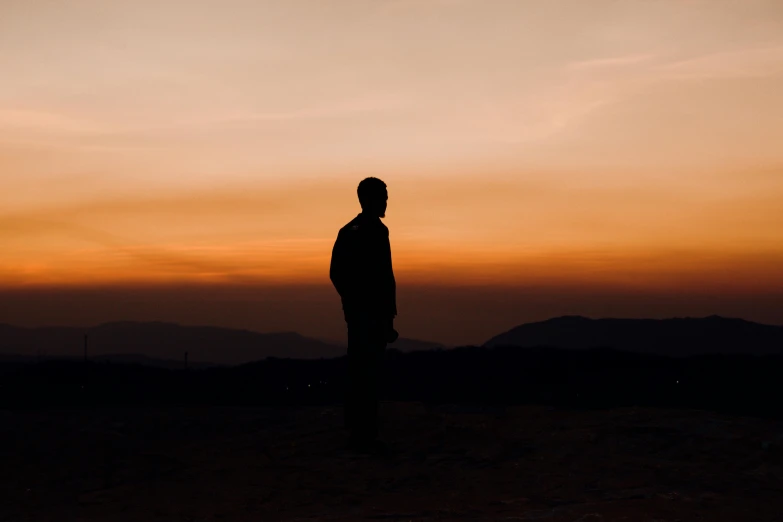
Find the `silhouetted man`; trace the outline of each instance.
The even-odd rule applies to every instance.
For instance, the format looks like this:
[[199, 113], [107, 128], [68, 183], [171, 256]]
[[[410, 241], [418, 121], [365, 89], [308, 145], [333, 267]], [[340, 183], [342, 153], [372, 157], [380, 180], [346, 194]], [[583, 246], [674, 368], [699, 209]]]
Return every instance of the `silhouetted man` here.
[[392, 326], [396, 313], [396, 285], [393, 272], [388, 228], [379, 219], [385, 216], [388, 197], [385, 183], [377, 178], [370, 177], [361, 181], [357, 190], [362, 212], [340, 230], [332, 251], [330, 278], [340, 296], [348, 331], [348, 367], [345, 400], [345, 425], [351, 434], [348, 446], [361, 451], [381, 450], [381, 444], [377, 442], [380, 374], [382, 361], [387, 343], [396, 341], [397, 333]]

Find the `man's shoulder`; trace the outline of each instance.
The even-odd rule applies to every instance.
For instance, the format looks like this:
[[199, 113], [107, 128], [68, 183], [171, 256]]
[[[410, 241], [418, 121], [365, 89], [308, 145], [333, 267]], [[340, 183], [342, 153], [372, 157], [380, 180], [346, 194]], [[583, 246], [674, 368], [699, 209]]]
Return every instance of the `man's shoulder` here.
[[345, 225], [340, 229], [339, 234], [342, 235], [349, 234], [353, 232], [359, 231], [362, 227], [360, 216], [353, 219]]
[[381, 233], [382, 234], [388, 235], [389, 231], [386, 225], [379, 219], [369, 219], [360, 214], [340, 229], [340, 235], [352, 234], [358, 232], [373, 234]]

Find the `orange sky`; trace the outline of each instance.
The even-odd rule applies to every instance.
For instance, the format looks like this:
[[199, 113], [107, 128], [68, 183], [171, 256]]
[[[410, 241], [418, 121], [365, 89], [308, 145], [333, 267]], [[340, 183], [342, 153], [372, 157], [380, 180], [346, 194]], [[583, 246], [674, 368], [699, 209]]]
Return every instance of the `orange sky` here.
[[[377, 175], [390, 185], [388, 217], [396, 271], [402, 288], [543, 288], [624, 292], [643, 304], [645, 295], [723, 295], [725, 303], [707, 300], [687, 310], [709, 315], [742, 294], [748, 318], [783, 321], [783, 207], [783, 5], [776, 0], [566, 1], [479, 0], [141, 1], [135, 2], [12, 0], [0, 3], [0, 227], [0, 290], [16, 293], [25, 289], [192, 285], [267, 287], [324, 284], [335, 231], [358, 212], [354, 187], [363, 176]], [[333, 331], [301, 316], [277, 323], [242, 323], [249, 328], [292, 327], [315, 335]], [[30, 309], [12, 320], [25, 323], [79, 321], [79, 317]], [[562, 312], [593, 314], [623, 312], [585, 301]], [[446, 338], [449, 326], [412, 327], [418, 336]], [[180, 319], [234, 325], [223, 316]], [[667, 308], [636, 308], [634, 313], [665, 315]], [[527, 312], [505, 319], [509, 327], [533, 316]], [[486, 319], [473, 335], [499, 326]], [[83, 320], [100, 321], [103, 315], [91, 311]]]

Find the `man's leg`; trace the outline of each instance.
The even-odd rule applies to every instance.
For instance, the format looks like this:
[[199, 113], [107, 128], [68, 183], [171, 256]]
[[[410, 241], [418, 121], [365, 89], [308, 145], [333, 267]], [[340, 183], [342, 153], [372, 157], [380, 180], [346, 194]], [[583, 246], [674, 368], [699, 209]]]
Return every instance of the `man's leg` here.
[[375, 440], [378, 434], [378, 415], [380, 395], [381, 366], [386, 344], [383, 330], [377, 321], [365, 320], [348, 323], [348, 365], [347, 386], [345, 402], [346, 428], [350, 431], [352, 440], [366, 442]]
[[359, 411], [359, 400], [361, 396], [361, 383], [359, 379], [361, 375], [361, 338], [357, 330], [360, 327], [351, 323], [348, 328], [348, 338], [347, 365], [345, 379], [345, 391], [344, 395], [345, 415], [345, 427], [352, 435], [355, 428]]

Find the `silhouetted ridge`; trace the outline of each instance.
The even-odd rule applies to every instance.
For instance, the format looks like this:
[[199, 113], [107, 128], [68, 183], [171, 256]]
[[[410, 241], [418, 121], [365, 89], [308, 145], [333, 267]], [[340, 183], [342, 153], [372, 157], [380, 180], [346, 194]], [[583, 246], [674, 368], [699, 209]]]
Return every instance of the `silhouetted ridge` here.
[[[343, 345], [309, 338], [295, 332], [260, 333], [248, 330], [206, 326], [187, 326], [159, 321], [149, 322], [114, 321], [87, 328], [79, 327], [54, 327], [24, 328], [0, 324], [0, 354], [18, 361], [59, 358], [82, 358], [84, 354], [84, 334], [88, 335], [87, 358], [129, 356], [145, 357], [150, 365], [169, 367], [184, 364], [184, 353], [188, 352], [189, 362], [193, 364], [203, 363], [235, 365], [264, 359], [268, 357], [299, 359], [333, 358], [345, 355], [346, 349]], [[400, 344], [404, 351], [433, 348], [440, 345], [401, 339]]]
[[783, 327], [760, 324], [744, 320], [713, 315], [705, 318], [639, 319], [593, 319], [576, 316], [566, 316], [518, 326], [487, 341], [484, 346], [555, 347], [574, 349], [584, 349], [602, 347], [663, 355], [680, 356], [716, 353], [772, 354], [783, 353]]
[[48, 358], [81, 357], [84, 352], [84, 334], [88, 335], [87, 353], [90, 358], [111, 355], [131, 354], [158, 360], [158, 364], [167, 361], [184, 361], [184, 353], [188, 352], [189, 361], [195, 363], [240, 364], [269, 357], [310, 359], [338, 357], [344, 353], [344, 348], [304, 337], [293, 332], [260, 333], [246, 330], [204, 326], [183, 326], [176, 323], [116, 321], [88, 328], [72, 327], [50, 327], [34, 328], [0, 327], [0, 353]]

